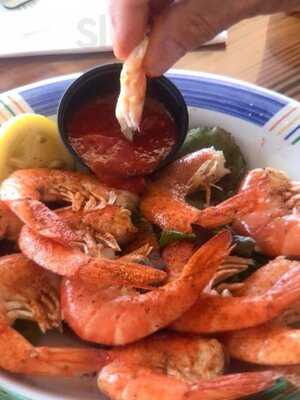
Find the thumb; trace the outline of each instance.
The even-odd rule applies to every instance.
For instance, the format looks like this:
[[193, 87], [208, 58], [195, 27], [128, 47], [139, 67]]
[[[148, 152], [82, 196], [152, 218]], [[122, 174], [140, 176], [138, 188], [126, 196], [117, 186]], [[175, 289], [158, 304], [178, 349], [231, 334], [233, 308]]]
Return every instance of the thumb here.
[[144, 38], [148, 23], [149, 13], [149, 5], [148, 0], [109, 0], [109, 13], [111, 20], [113, 44], [114, 52], [117, 58], [125, 59], [130, 53], [142, 40]]
[[208, 1], [190, 0], [177, 1], [156, 18], [150, 37], [149, 47], [145, 59], [145, 67], [146, 71], [149, 76], [159, 76], [168, 69], [187, 52], [196, 48], [205, 42], [213, 38], [223, 27], [215, 21], [214, 17], [216, 8], [211, 7], [212, 14], [206, 11], [205, 15], [200, 11], [207, 10]]

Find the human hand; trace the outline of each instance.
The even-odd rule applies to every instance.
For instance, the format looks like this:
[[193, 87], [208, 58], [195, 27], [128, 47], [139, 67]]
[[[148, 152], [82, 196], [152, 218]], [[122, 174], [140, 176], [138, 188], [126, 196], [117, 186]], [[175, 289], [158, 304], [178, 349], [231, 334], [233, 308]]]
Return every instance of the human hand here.
[[151, 76], [158, 76], [162, 74], [187, 52], [196, 48], [212, 38], [218, 33], [244, 18], [263, 13], [270, 13], [283, 10], [289, 11], [300, 5], [299, 0], [196, 0], [110, 0], [110, 12], [113, 28], [113, 43], [115, 55], [121, 59], [125, 59], [134, 48], [141, 42], [151, 25], [149, 46], [144, 63], [147, 74]]

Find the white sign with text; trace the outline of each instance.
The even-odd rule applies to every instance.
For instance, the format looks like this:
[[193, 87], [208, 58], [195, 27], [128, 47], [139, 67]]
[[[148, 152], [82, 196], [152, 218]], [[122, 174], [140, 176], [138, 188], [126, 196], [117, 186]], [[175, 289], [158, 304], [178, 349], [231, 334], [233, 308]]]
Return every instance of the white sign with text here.
[[[109, 20], [107, 13], [107, 0], [39, 0], [34, 7], [18, 10], [4, 12], [0, 12], [0, 33], [1, 37], [0, 46], [0, 57], [9, 57], [35, 55], [76, 53], [110, 51], [112, 49], [111, 30]], [[226, 42], [227, 36], [226, 32], [221, 33], [212, 43], [222, 43]]]

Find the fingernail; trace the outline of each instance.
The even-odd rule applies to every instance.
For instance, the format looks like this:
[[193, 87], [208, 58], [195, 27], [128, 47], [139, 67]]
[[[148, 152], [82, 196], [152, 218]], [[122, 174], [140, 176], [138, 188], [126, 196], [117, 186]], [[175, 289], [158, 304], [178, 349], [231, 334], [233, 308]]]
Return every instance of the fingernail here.
[[113, 51], [116, 58], [120, 60], [125, 60], [128, 55], [128, 52], [124, 51], [124, 49], [123, 49], [116, 44], [113, 48]]

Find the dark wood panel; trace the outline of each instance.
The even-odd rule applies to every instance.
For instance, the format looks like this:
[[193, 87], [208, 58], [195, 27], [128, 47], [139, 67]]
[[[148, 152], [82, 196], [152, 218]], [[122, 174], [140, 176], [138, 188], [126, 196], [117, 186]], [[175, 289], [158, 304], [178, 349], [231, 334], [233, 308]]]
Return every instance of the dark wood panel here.
[[[209, 72], [225, 75], [255, 83], [280, 92], [300, 100], [300, 19], [299, 15], [288, 16], [284, 15], [277, 15], [269, 17], [260, 17], [242, 22], [230, 29], [228, 46], [210, 47], [189, 53], [174, 66], [178, 68]], [[95, 54], [31, 57], [0, 60], [0, 91], [8, 90], [18, 86], [55, 76], [85, 70], [96, 65], [111, 62], [115, 60], [112, 52], [103, 54]]]

